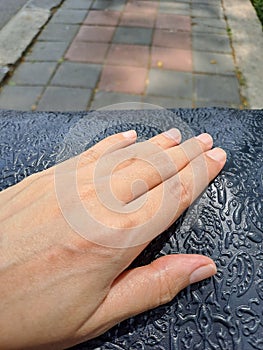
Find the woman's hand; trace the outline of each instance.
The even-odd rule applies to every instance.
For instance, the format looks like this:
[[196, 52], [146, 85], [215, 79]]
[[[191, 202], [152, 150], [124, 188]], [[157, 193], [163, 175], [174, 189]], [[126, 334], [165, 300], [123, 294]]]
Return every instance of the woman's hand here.
[[218, 148], [212, 150], [212, 138], [207, 133], [180, 144], [180, 134], [178, 130], [172, 129], [145, 142], [135, 144], [137, 134], [133, 131], [112, 135], [79, 156], [69, 160], [45, 171], [29, 177], [20, 183], [0, 193], [0, 349], [62, 349], [95, 337], [127, 318], [169, 301], [182, 289], [188, 285], [213, 275], [217, 271], [212, 259], [198, 255], [171, 255], [159, 258], [149, 265], [133, 269], [126, 269], [151, 240], [172, 224], [205, 188], [224, 166], [226, 155], [224, 151]]

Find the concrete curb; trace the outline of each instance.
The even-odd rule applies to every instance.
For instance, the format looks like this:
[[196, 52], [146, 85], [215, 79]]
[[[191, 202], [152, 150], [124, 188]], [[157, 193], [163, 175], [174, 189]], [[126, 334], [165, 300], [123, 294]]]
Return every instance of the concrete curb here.
[[26, 4], [4, 27], [0, 32], [0, 83], [4, 78], [12, 65], [14, 65], [19, 60], [23, 53], [48, 20], [52, 14], [51, 9], [59, 5], [65, 0], [29, 0]]
[[255, 10], [250, 0], [223, 0], [223, 2], [228, 24], [231, 30], [232, 42], [237, 65], [245, 80], [244, 85], [242, 84], [242, 90], [241, 92], [243, 96], [247, 97], [250, 108], [255, 109], [263, 107], [263, 91], [262, 87], [263, 75], [262, 65], [263, 43], [263, 38], [262, 27]]

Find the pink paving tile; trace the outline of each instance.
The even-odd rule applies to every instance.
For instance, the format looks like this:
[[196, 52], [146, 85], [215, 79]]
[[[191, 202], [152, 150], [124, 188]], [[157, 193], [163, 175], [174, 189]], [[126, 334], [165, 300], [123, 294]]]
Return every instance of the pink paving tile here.
[[140, 45], [131, 45], [113, 44], [110, 49], [108, 53], [107, 60], [107, 64], [125, 66], [129, 66], [146, 67], [148, 66], [149, 56], [149, 47]]
[[147, 69], [139, 67], [135, 67], [119, 66], [117, 67], [108, 65], [104, 67], [98, 89], [106, 91], [111, 91], [127, 93], [142, 94], [144, 91], [146, 82], [147, 74]]
[[160, 4], [156, 1], [147, 1], [133, 0], [129, 0], [125, 7], [125, 12], [139, 12], [145, 15], [146, 15], [150, 13], [157, 13], [157, 9], [159, 5]]
[[75, 36], [75, 40], [80, 41], [103, 42], [110, 42], [113, 36], [115, 29], [114, 27], [110, 27], [90, 26], [82, 26], [79, 31], [76, 37]]
[[151, 62], [152, 67], [157, 67], [165, 69], [171, 69], [180, 71], [184, 71], [188, 72], [192, 71], [192, 55], [191, 51], [187, 50], [174, 49], [170, 48], [158, 47], [152, 47], [152, 64]]
[[65, 58], [71, 61], [85, 62], [98, 63], [103, 63], [108, 48], [108, 44], [102, 43], [91, 43], [76, 41], [74, 40], [67, 52], [65, 56]]
[[133, 11], [135, 12], [124, 12], [121, 19], [120, 25], [127, 26], [131, 26], [142, 27], [151, 28], [154, 26], [155, 18], [155, 14], [156, 13], [152, 12], [147, 13], [147, 15], [144, 13]]
[[89, 25], [94, 25], [111, 26], [115, 26], [118, 24], [119, 18], [121, 13], [117, 11], [113, 11], [95, 10], [91, 10], [88, 14], [87, 18], [85, 19], [84, 24]]
[[190, 31], [191, 29], [191, 20], [189, 16], [178, 15], [174, 14], [157, 14], [156, 28], [161, 29], [168, 29], [176, 31]]
[[156, 29], [154, 33], [153, 42], [153, 46], [157, 46], [170, 48], [174, 48], [186, 50], [191, 50], [191, 36], [190, 32], [182, 32], [169, 30], [165, 29], [161, 30], [162, 29]]

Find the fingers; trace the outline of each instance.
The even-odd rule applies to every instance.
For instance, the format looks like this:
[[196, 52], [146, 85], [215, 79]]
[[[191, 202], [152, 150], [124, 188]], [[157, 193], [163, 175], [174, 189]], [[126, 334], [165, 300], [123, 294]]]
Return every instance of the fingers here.
[[[126, 163], [126, 165], [114, 172], [111, 178], [111, 187], [115, 196], [120, 200], [127, 203], [145, 193], [169, 178], [173, 176], [186, 166], [186, 165], [203, 152], [207, 151], [212, 147], [213, 141], [212, 137], [208, 134], [200, 134], [197, 138], [192, 138], [179, 145], [154, 153], [144, 159], [133, 159]], [[168, 138], [164, 135], [159, 135], [159, 145], [163, 138]], [[166, 145], [162, 145], [163, 149]]]
[[170, 255], [159, 258], [149, 265], [133, 269], [122, 273], [112, 286], [104, 302], [99, 310], [97, 310], [95, 321], [104, 326], [98, 331], [101, 333], [123, 320], [171, 301], [180, 291], [191, 283], [194, 283], [209, 277], [216, 273], [216, 267], [214, 263], [210, 258], [199, 255], [179, 255]]
[[138, 198], [124, 206], [124, 210], [129, 220], [137, 229], [136, 234], [132, 233], [130, 237], [133, 241], [134, 245], [150, 241], [173, 223], [194, 201], [217, 175], [225, 164], [226, 158], [226, 154], [221, 148], [216, 148], [200, 155], [192, 161], [177, 174], [152, 189]]
[[88, 163], [96, 162], [100, 157], [104, 155], [126, 147], [134, 143], [137, 139], [137, 135], [135, 130], [130, 130], [128, 131], [112, 135], [104, 139], [83, 153], [79, 161], [79, 166], [90, 164]]

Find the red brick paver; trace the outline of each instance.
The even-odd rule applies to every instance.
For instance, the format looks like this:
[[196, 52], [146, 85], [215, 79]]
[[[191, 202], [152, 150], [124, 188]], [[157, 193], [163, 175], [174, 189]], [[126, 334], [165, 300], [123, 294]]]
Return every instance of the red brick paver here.
[[191, 51], [187, 50], [174, 49], [161, 47], [153, 47], [152, 50], [152, 67], [157, 67], [167, 69], [171, 69], [180, 71], [184, 71], [188, 72], [192, 71], [192, 55]]
[[148, 65], [150, 52], [149, 47], [140, 45], [131, 45], [119, 44], [115, 44], [113, 45], [112, 45], [109, 51], [107, 58], [107, 63], [109, 64], [125, 66], [124, 65], [130, 66], [147, 67]]
[[147, 13], [143, 12], [136, 12], [133, 11], [129, 12], [124, 12], [121, 20], [120, 25], [134, 27], [132, 26], [141, 27], [151, 28], [154, 26], [155, 18], [155, 12], [150, 11], [152, 12]]
[[66, 54], [65, 58], [72, 61], [83, 62], [99, 63], [103, 63], [106, 53], [108, 49], [108, 44], [102, 43], [90, 43], [78, 41], [74, 41], [71, 45], [67, 53]]
[[168, 29], [176, 31], [190, 31], [191, 29], [191, 18], [188, 16], [179, 15], [173, 14], [158, 14], [156, 22], [156, 28], [163, 29]]
[[147, 75], [147, 68], [136, 67], [122, 66], [116, 66], [108, 65], [104, 67], [99, 85], [99, 90], [120, 92], [127, 93], [141, 94], [144, 92]]
[[82, 26], [79, 31], [75, 39], [76, 41], [80, 41], [101, 42], [110, 42], [113, 36], [115, 29], [114, 27], [109, 27], [89, 26]]
[[154, 34], [153, 41], [153, 46], [158, 46], [163, 47], [180, 49], [185, 50], [191, 50], [191, 36], [190, 32], [179, 32], [165, 29], [161, 30], [160, 29], [156, 29]]

